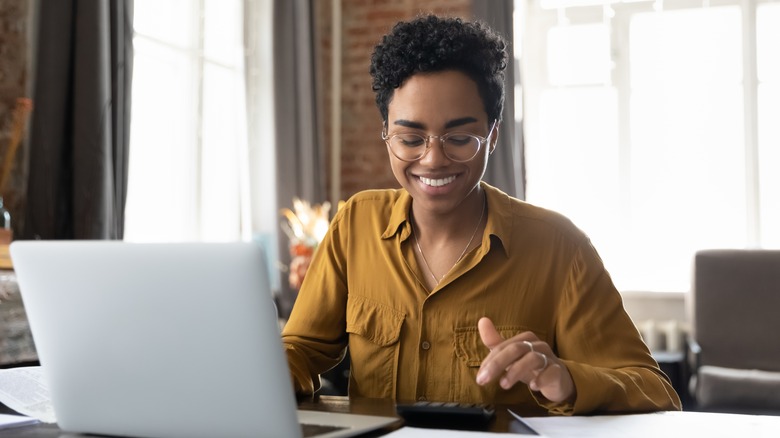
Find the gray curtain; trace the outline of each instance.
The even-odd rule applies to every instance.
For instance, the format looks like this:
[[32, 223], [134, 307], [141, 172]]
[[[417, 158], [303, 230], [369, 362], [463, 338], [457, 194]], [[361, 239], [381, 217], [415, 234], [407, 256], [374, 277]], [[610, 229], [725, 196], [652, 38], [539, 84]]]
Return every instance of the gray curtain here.
[[497, 187], [509, 194], [520, 199], [525, 199], [525, 170], [522, 122], [515, 121], [515, 99], [522, 98], [514, 95], [515, 82], [520, 80], [518, 63], [514, 61], [513, 48], [513, 0], [474, 0], [473, 7], [474, 18], [483, 21], [506, 39], [509, 45], [509, 63], [506, 71], [505, 82], [506, 95], [502, 117], [502, 122], [497, 147], [490, 159], [484, 180]]
[[129, 137], [130, 93], [132, 70], [132, 0], [41, 0], [38, 9], [36, 72], [34, 83], [35, 108], [32, 115], [25, 228], [21, 238], [60, 239], [121, 239], [123, 235], [124, 212], [127, 184], [127, 164]]
[[[279, 208], [292, 208], [292, 200], [295, 196], [312, 203], [320, 203], [326, 200], [325, 167], [325, 155], [323, 149], [321, 122], [318, 117], [315, 65], [312, 5], [311, 0], [274, 0], [274, 65], [277, 159], [277, 196]], [[279, 247], [280, 262], [289, 265], [288, 238], [280, 232]], [[292, 299], [293, 294], [283, 276], [281, 299]], [[285, 314], [292, 302], [282, 301], [280, 311]]]

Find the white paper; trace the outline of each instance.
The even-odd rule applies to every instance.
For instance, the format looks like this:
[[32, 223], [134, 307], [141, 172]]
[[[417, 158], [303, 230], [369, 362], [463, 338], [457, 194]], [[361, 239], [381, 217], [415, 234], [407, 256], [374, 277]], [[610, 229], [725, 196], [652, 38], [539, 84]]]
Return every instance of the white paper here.
[[[522, 417], [525, 422], [543, 436], [548, 437], [620, 438], [629, 437], [645, 438], [672, 437], [744, 437], [775, 438], [780, 436], [780, 416], [771, 416], [671, 411], [645, 414], [557, 417]], [[482, 438], [507, 435], [499, 433], [461, 431], [404, 427], [387, 435], [393, 438]], [[517, 437], [523, 435], [511, 435]]]
[[29, 425], [38, 423], [39, 420], [30, 417], [18, 415], [0, 414], [0, 429]]
[[775, 437], [780, 436], [780, 416], [770, 416], [671, 411], [646, 414], [560, 417], [524, 417], [525, 421], [538, 432], [548, 437], [597, 437], [602, 438], [621, 437], [650, 437], [654, 438], [670, 436], [689, 437]]
[[17, 412], [47, 423], [55, 423], [56, 421], [48, 386], [44, 380], [41, 367], [21, 367], [0, 370], [0, 402]]

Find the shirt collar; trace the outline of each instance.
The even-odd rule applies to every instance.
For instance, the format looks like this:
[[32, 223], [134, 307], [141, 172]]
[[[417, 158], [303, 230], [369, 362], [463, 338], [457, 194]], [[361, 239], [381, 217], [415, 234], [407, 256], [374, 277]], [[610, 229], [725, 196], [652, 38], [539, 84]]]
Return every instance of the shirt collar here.
[[481, 185], [487, 197], [488, 213], [487, 217], [486, 230], [487, 235], [491, 237], [490, 242], [491, 247], [494, 241], [503, 249], [505, 256], [509, 257], [511, 239], [514, 219], [513, 215], [512, 200], [508, 194], [482, 181]]
[[388, 239], [399, 233], [402, 241], [406, 240], [411, 234], [411, 229], [409, 225], [409, 215], [412, 199], [408, 192], [404, 189], [400, 189], [400, 195], [396, 199], [393, 205], [387, 227], [381, 237], [383, 239]]
[[[511, 242], [512, 225], [513, 221], [511, 199], [506, 193], [482, 181], [481, 186], [486, 194], [488, 211], [486, 229], [488, 236], [496, 236], [495, 240], [504, 251], [505, 255], [509, 256], [509, 242]], [[399, 197], [395, 200], [387, 226], [382, 235], [381, 239], [388, 239], [399, 233], [401, 241], [406, 240], [411, 234], [411, 228], [409, 224], [409, 215], [412, 199], [406, 189], [401, 189]], [[491, 245], [494, 240], [490, 239]]]

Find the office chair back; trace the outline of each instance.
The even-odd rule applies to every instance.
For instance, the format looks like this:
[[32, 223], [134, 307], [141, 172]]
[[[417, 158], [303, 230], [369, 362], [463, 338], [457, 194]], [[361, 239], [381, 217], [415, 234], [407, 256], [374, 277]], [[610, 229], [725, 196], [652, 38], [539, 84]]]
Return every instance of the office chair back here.
[[693, 314], [693, 335], [699, 347], [698, 367], [695, 385], [695, 395], [700, 407], [722, 410], [780, 411], [780, 251], [768, 250], [705, 250], [697, 253], [694, 261]]

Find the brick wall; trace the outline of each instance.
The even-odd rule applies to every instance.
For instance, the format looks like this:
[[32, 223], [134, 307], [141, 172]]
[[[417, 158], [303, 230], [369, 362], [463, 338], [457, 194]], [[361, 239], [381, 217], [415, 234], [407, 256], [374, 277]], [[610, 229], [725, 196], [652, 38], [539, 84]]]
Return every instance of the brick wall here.
[[[28, 64], [30, 54], [28, 34], [31, 2], [14, 0], [0, 0], [0, 172], [5, 161], [13, 130], [14, 112], [18, 98], [28, 97], [31, 77]], [[12, 214], [12, 223], [15, 229], [21, 229], [24, 190], [23, 159], [25, 152], [23, 139], [15, 155], [7, 182], [0, 192], [6, 206]]]
[[[397, 21], [412, 18], [420, 14], [429, 13], [471, 19], [472, 0], [342, 0], [342, 52], [341, 133], [342, 139], [341, 162], [341, 198], [344, 199], [363, 189], [399, 187], [390, 169], [386, 147], [380, 138], [381, 120], [371, 88], [371, 78], [368, 72], [371, 54], [375, 45], [392, 27]], [[316, 35], [319, 69], [318, 86], [322, 93], [320, 105], [325, 136], [326, 149], [330, 152], [331, 72], [331, 9], [330, 1], [317, 1], [315, 5]], [[331, 182], [328, 176], [329, 192]]]

